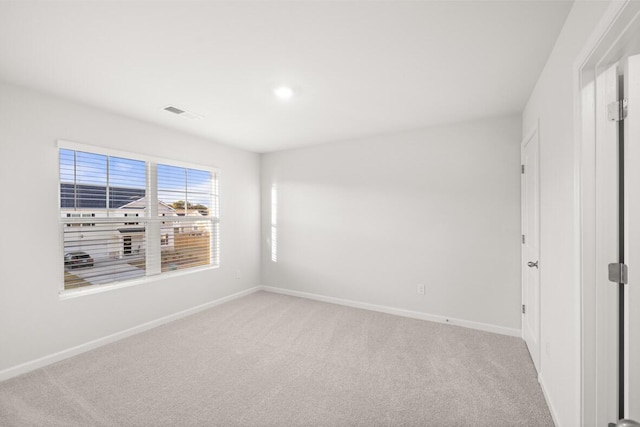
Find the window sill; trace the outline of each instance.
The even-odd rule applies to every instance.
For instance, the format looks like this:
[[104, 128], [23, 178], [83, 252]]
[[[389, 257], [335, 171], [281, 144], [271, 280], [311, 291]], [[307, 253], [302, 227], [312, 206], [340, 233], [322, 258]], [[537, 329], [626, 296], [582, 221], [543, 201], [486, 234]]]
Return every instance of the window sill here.
[[158, 281], [190, 274], [203, 271], [218, 269], [219, 265], [215, 266], [195, 267], [190, 269], [167, 272], [151, 276], [147, 276], [137, 279], [101, 285], [92, 285], [74, 289], [65, 290], [59, 291], [59, 300], [65, 300], [105, 292]]

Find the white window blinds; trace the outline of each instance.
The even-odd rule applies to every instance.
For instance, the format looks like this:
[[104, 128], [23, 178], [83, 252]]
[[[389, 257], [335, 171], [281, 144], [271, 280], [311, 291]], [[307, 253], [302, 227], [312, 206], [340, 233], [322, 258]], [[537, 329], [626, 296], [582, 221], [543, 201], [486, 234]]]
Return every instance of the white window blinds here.
[[219, 228], [218, 173], [212, 170], [181, 167], [142, 159], [134, 159], [62, 148], [60, 152], [60, 215], [64, 252], [64, 289], [68, 289], [121, 282], [180, 269], [219, 265]]
[[[160, 239], [162, 249], [160, 262], [162, 271], [169, 271], [212, 264], [217, 264], [219, 243], [218, 187], [216, 174], [210, 171], [187, 168], [163, 164], [159, 164], [157, 168], [158, 210], [158, 216], [162, 218], [162, 229]], [[169, 215], [171, 220], [167, 221]]]

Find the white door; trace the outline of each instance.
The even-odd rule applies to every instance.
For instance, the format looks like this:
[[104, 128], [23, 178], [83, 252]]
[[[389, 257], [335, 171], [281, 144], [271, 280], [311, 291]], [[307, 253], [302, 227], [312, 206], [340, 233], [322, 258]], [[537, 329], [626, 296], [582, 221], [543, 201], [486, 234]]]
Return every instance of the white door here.
[[595, 238], [596, 260], [594, 268], [596, 272], [595, 306], [596, 314], [596, 329], [595, 358], [597, 362], [596, 383], [596, 422], [587, 425], [605, 426], [621, 417], [620, 409], [619, 354], [619, 285], [609, 281], [608, 264], [619, 262], [622, 258], [619, 241], [620, 230], [619, 215], [620, 200], [619, 195], [619, 123], [609, 120], [608, 106], [617, 101], [619, 97], [618, 63], [599, 73], [596, 79], [596, 103], [595, 107], [596, 129], [596, 173], [595, 216], [597, 223]]
[[625, 228], [626, 234], [625, 243], [626, 259], [629, 269], [628, 283], [625, 287], [624, 345], [625, 361], [624, 389], [625, 417], [640, 422], [640, 55], [629, 57], [625, 71], [625, 95], [628, 105], [628, 115], [624, 121], [625, 143]]
[[538, 130], [536, 129], [522, 142], [522, 162], [523, 168], [521, 188], [522, 192], [522, 232], [523, 236], [522, 265], [522, 315], [523, 337], [527, 345], [537, 371], [540, 372], [540, 270], [539, 231], [540, 227], [539, 204], [539, 145]]
[[[599, 362], [597, 378], [599, 399], [602, 405], [598, 415], [599, 425], [607, 425], [619, 418], [640, 420], [640, 291], [640, 119], [640, 55], [626, 59], [624, 68], [616, 64], [598, 76], [596, 84], [596, 120], [597, 156], [596, 169], [598, 184], [596, 190], [596, 215], [599, 219], [596, 235], [598, 258], [596, 269], [598, 273], [597, 294], [597, 358]], [[612, 280], [607, 270], [607, 263], [624, 263], [628, 268], [627, 285], [623, 279]], [[628, 116], [620, 122], [619, 106], [620, 92], [620, 75], [624, 76], [623, 92], [628, 104]], [[616, 425], [634, 425], [620, 422]], [[623, 198], [618, 197], [623, 189]]]

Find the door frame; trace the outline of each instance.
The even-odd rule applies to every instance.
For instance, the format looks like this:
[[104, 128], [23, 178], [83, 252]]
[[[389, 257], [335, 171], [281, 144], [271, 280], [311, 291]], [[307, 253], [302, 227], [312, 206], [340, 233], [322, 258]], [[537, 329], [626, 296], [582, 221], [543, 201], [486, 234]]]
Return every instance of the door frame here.
[[597, 414], [607, 412], [607, 400], [599, 396], [606, 394], [602, 390], [598, 393], [598, 372], [606, 371], [607, 367], [604, 362], [596, 357], [598, 321], [597, 310], [597, 289], [598, 283], [596, 266], [611, 261], [598, 259], [596, 231], [599, 226], [595, 213], [596, 209], [596, 190], [600, 184], [596, 172], [596, 149], [595, 94], [586, 89], [595, 76], [595, 70], [622, 59], [629, 54], [628, 48], [633, 42], [629, 37], [632, 32], [640, 28], [640, 2], [627, 1], [612, 1], [600, 22], [596, 27], [574, 63], [573, 71], [574, 81], [574, 220], [574, 260], [573, 264], [575, 281], [574, 285], [579, 289], [581, 316], [578, 320], [581, 333], [579, 355], [580, 359], [581, 419], [580, 426], [594, 426]]
[[[537, 177], [538, 183], [537, 187], [538, 191], [538, 243], [541, 235], [540, 228], [541, 221], [540, 214], [540, 166], [540, 147], [539, 118], [534, 127], [527, 132], [520, 145], [521, 165], [524, 165], [524, 153], [525, 147], [533, 138], [537, 138], [538, 162], [538, 170]], [[530, 355], [533, 361], [537, 371], [538, 377], [542, 371], [541, 362], [541, 302], [541, 294], [540, 271], [539, 274], [539, 291], [537, 304], [538, 318], [538, 325], [537, 329], [538, 333], [537, 339], [538, 345], [538, 351], [536, 355]], [[528, 260], [525, 259], [526, 255], [524, 249], [524, 244], [521, 244], [521, 304], [525, 306], [525, 286], [526, 264]], [[525, 235], [525, 195], [526, 197], [525, 187], [524, 174], [521, 174], [521, 235]], [[521, 338], [525, 341], [525, 314], [521, 312]], [[542, 246], [538, 244], [538, 262], [540, 262], [541, 256], [540, 251]], [[525, 174], [527, 173], [525, 168]]]

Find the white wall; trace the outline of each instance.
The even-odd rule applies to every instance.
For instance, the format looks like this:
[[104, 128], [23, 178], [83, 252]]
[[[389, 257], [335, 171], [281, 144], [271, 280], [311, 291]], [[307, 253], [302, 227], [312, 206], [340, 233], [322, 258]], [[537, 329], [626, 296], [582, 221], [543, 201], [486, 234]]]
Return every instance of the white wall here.
[[540, 262], [541, 284], [541, 370], [540, 379], [557, 422], [559, 426], [578, 426], [580, 418], [580, 303], [579, 279], [574, 273], [574, 182], [573, 145], [574, 137], [573, 90], [575, 83], [573, 72], [574, 62], [590, 34], [608, 6], [608, 2], [576, 1], [523, 113], [523, 135], [530, 131], [539, 120], [540, 125], [541, 229], [541, 247]]
[[[520, 192], [519, 151], [521, 124], [518, 115], [361, 140], [262, 155], [262, 251], [262, 285], [392, 307], [507, 328], [517, 333], [520, 328]], [[278, 194], [278, 263], [272, 263], [270, 253], [270, 193], [275, 183]], [[426, 295], [416, 295], [417, 283], [426, 284]]]
[[[166, 129], [9, 85], [0, 84], [0, 180], [2, 187], [0, 210], [2, 229], [0, 241], [0, 371], [190, 308], [259, 285], [260, 179], [260, 156]], [[222, 168], [221, 189], [221, 268], [214, 269], [61, 301], [58, 294], [63, 276], [63, 251], [59, 232], [58, 169], [57, 138]], [[236, 280], [235, 271], [241, 270], [241, 278]]]

